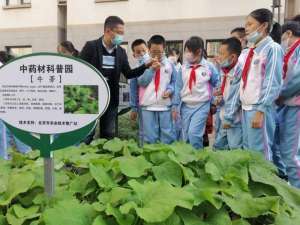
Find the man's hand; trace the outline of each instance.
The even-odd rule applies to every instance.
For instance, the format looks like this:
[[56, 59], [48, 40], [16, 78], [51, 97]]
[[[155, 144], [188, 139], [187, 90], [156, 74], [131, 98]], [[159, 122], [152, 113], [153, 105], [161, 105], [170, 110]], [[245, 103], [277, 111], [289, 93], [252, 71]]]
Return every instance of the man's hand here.
[[221, 103], [223, 99], [223, 97], [222, 96], [218, 96], [215, 98], [214, 105], [219, 106]]
[[133, 121], [136, 121], [138, 116], [138, 113], [134, 111], [131, 111], [130, 115], [130, 119]]
[[151, 58], [149, 61], [148, 59], [146, 63], [145, 61], [145, 65], [148, 69], [149, 68], [153, 65], [153, 63], [157, 61], [156, 59]]
[[171, 97], [171, 92], [167, 90], [166, 92], [165, 90], [162, 96], [162, 98], [166, 99]]
[[160, 69], [161, 65], [159, 61], [158, 63], [157, 59], [156, 62], [155, 60], [151, 66], [151, 68], [155, 71], [159, 69]]
[[264, 113], [259, 111], [257, 111], [254, 116], [253, 120], [252, 121], [252, 128], [257, 129], [262, 128], [263, 126], [264, 117]]

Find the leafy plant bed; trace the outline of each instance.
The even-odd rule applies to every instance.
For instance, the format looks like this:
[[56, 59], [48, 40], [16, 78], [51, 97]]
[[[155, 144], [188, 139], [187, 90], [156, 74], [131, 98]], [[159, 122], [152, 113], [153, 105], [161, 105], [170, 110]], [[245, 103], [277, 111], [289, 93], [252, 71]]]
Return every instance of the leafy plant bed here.
[[56, 194], [52, 199], [48, 199], [43, 192], [43, 159], [39, 157], [39, 153], [35, 151], [25, 156], [14, 152], [12, 161], [0, 161], [0, 225], [10, 224], [17, 225], [146, 225], [263, 225], [269, 224], [280, 225], [300, 225], [300, 192], [277, 177], [275, 167], [267, 162], [258, 154], [246, 151], [214, 152], [208, 150], [202, 151], [196, 151], [189, 145], [181, 143], [176, 143], [172, 145], [147, 145], [141, 150], [134, 141], [117, 139], [110, 141], [100, 139], [95, 141], [89, 146], [72, 147], [54, 153], [55, 162]]

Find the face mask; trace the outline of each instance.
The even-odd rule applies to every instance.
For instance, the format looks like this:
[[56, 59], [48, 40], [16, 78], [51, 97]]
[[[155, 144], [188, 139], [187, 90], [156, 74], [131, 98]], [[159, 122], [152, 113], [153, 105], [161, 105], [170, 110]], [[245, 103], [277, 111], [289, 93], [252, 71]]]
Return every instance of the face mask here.
[[247, 35], [246, 39], [247, 37], [248, 42], [253, 44], [257, 43], [257, 42], [262, 36], [263, 35], [259, 32], [258, 31], [259, 28], [257, 28], [257, 30], [253, 32], [248, 35]]
[[224, 60], [224, 61], [219, 63], [220, 67], [222, 68], [226, 68], [230, 67], [232, 63], [231, 63], [229, 59], [228, 59]]
[[174, 63], [175, 65], [177, 62], [177, 57], [175, 56], [169, 56], [169, 58], [168, 58], [170, 62]]
[[147, 53], [144, 54], [144, 55], [137, 58], [138, 63], [141, 64], [149, 62], [151, 59], [150, 55]]
[[185, 60], [190, 64], [196, 63], [194, 62], [196, 61], [194, 55], [192, 53], [188, 52], [189, 53], [185, 53]]
[[123, 38], [124, 40], [123, 35], [121, 35], [117, 34], [117, 36], [116, 34], [112, 41], [112, 44], [115, 45], [119, 45], [123, 43]]

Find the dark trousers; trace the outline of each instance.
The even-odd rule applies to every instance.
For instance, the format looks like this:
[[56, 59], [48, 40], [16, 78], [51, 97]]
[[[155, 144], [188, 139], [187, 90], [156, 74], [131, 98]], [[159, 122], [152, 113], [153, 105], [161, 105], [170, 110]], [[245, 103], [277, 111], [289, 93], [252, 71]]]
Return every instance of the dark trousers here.
[[[118, 118], [118, 107], [116, 106], [112, 106], [110, 105], [107, 110], [100, 118], [100, 123], [98, 123], [95, 127], [99, 126], [100, 130], [100, 138], [108, 139], [112, 139], [117, 136]], [[90, 144], [92, 141], [94, 137], [96, 132], [96, 128], [95, 128], [87, 137], [84, 141], [86, 144]]]

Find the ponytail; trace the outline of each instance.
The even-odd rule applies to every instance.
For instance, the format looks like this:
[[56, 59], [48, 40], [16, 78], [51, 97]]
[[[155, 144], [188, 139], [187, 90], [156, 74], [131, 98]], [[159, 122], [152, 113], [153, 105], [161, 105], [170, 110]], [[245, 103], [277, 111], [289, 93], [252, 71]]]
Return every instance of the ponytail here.
[[279, 23], [275, 22], [274, 21], [273, 26], [271, 30], [270, 35], [274, 41], [278, 43], [279, 45], [281, 42], [281, 38], [282, 32], [281, 25]]

